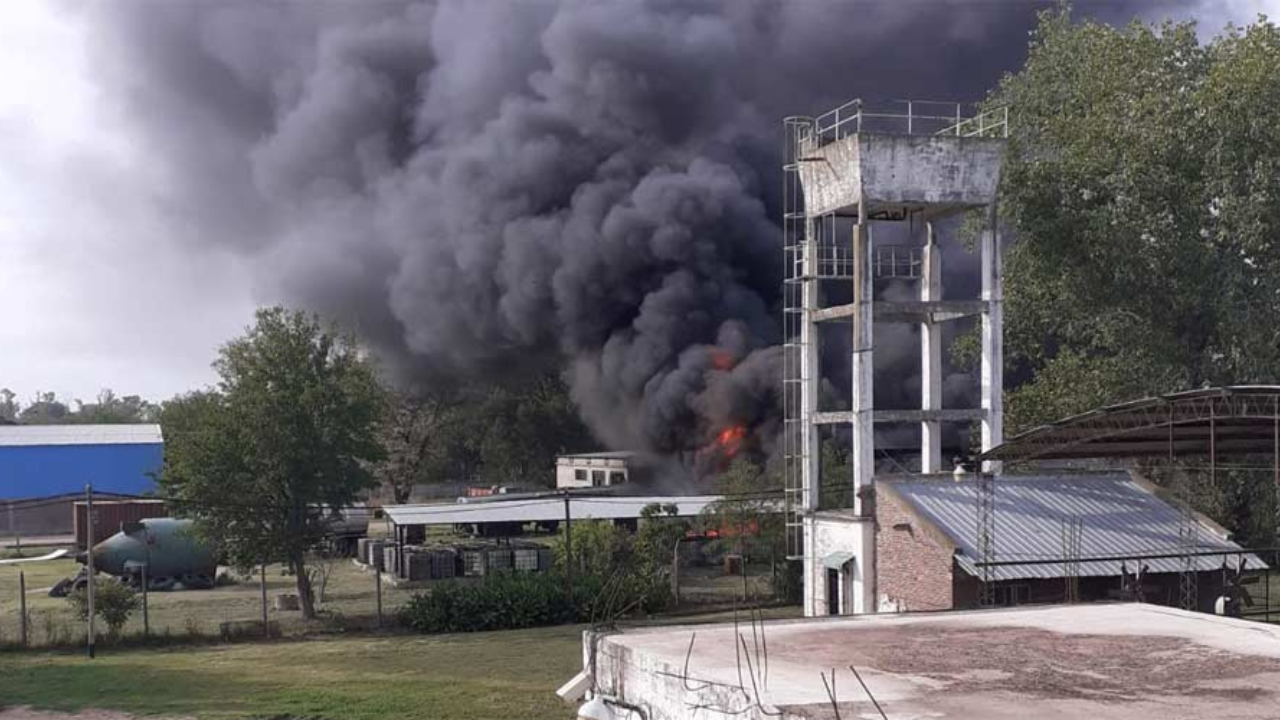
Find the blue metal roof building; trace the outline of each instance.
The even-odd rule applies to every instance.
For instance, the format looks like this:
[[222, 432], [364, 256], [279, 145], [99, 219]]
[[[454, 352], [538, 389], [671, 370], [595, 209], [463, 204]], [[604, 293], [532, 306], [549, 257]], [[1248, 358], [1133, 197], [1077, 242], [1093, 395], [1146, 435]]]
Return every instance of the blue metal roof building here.
[[90, 482], [96, 492], [130, 495], [140, 495], [155, 490], [153, 475], [160, 470], [163, 459], [163, 440], [159, 424], [130, 424], [126, 425], [0, 425], [0, 500], [39, 498], [82, 492]]

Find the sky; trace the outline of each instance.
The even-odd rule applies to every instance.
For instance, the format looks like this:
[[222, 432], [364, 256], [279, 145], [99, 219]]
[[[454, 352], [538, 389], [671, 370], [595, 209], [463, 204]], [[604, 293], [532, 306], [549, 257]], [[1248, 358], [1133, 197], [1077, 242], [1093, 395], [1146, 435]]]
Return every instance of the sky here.
[[[262, 280], [272, 269], [216, 246], [178, 242], [186, 231], [177, 213], [156, 214], [156, 199], [164, 196], [166, 180], [146, 135], [111, 111], [119, 99], [104, 93], [84, 47], [101, 14], [83, 13], [57, 0], [7, 0], [0, 4], [0, 388], [9, 387], [24, 401], [39, 391], [53, 391], [65, 398], [91, 399], [104, 387], [158, 401], [214, 382], [210, 363], [220, 345], [248, 326], [255, 306], [277, 300]], [[1230, 21], [1247, 22], [1261, 12], [1280, 18], [1280, 0], [1205, 0], [1196, 14], [1208, 34]]]

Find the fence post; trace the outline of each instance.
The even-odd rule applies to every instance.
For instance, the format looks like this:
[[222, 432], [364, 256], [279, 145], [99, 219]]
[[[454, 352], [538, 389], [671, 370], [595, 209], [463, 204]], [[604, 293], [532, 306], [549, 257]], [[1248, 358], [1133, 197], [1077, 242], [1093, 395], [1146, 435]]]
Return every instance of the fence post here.
[[264, 637], [268, 637], [269, 629], [267, 594], [266, 567], [265, 561], [260, 564], [260, 587], [261, 609], [263, 632]]
[[19, 571], [19, 591], [20, 637], [20, 643], [23, 648], [27, 647], [28, 643], [28, 624], [26, 603], [25, 576], [25, 572]]
[[377, 625], [380, 629], [384, 623], [381, 581], [381, 570], [377, 563], [373, 562], [375, 581], [375, 590], [377, 617]]
[[149, 599], [148, 595], [149, 587], [149, 579], [148, 570], [149, 562], [143, 564], [141, 575], [142, 597], [142, 604], [144, 631], [144, 637], [149, 637]]

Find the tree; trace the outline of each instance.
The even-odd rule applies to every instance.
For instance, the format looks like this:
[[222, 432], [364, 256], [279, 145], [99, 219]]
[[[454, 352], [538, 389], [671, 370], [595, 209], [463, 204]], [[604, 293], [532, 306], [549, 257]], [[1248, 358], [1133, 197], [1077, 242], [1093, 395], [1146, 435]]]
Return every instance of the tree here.
[[1000, 197], [1001, 218], [1017, 238], [1006, 255], [1006, 358], [1015, 388], [1008, 396], [1009, 428], [1015, 431], [1110, 402], [1204, 385], [1274, 381], [1280, 360], [1280, 170], [1280, 29], [1262, 21], [1201, 46], [1191, 24], [1132, 25], [1122, 30], [1095, 23], [1073, 23], [1066, 9], [1044, 13], [1024, 69], [1004, 80], [989, 102], [1010, 106], [1013, 120]]
[[295, 578], [303, 617], [314, 618], [314, 600], [306, 556], [324, 540], [331, 511], [347, 505], [376, 484], [370, 467], [385, 456], [376, 432], [386, 402], [374, 371], [355, 339], [311, 315], [274, 308], [258, 310], [254, 327], [222, 348], [214, 366], [220, 377], [217, 390], [193, 394], [168, 403], [162, 416], [167, 442], [161, 483], [181, 512], [195, 520], [196, 530], [223, 551], [232, 564], [244, 569], [268, 560], [284, 562]]
[[19, 422], [27, 424], [56, 424], [68, 422], [71, 412], [68, 406], [57, 399], [55, 392], [38, 392], [31, 403], [22, 408], [18, 416]]
[[591, 436], [582, 422], [562, 380], [556, 376], [543, 376], [526, 389], [515, 391], [500, 387], [490, 388], [479, 408], [484, 419], [479, 449], [483, 459], [482, 474], [486, 479], [499, 483], [524, 483], [553, 484], [556, 455], [590, 446]]
[[736, 550], [746, 560], [745, 538], [757, 534], [764, 545], [771, 548], [783, 539], [781, 526], [776, 522], [778, 515], [774, 506], [778, 498], [777, 490], [778, 486], [773, 477], [759, 466], [744, 458], [738, 458], [716, 480], [716, 489], [723, 497], [704, 510], [707, 523], [718, 532], [726, 534]]
[[119, 424], [156, 422], [159, 414], [159, 407], [136, 395], [119, 397], [110, 389], [101, 390], [95, 403], [85, 403], [77, 399], [70, 402], [75, 409], [57, 398], [56, 394], [51, 392], [38, 392], [31, 403], [23, 406], [15, 400], [16, 395], [8, 389], [0, 389], [0, 422], [18, 422], [26, 424]]
[[158, 407], [136, 395], [118, 397], [111, 389], [104, 389], [99, 394], [96, 403], [84, 403], [76, 401], [77, 411], [69, 417], [73, 422], [97, 424], [118, 424], [155, 422], [159, 413]]
[[454, 468], [461, 450], [458, 446], [461, 436], [456, 427], [463, 405], [454, 397], [442, 392], [416, 392], [394, 396], [381, 429], [383, 443], [387, 453], [386, 459], [378, 466], [378, 477], [382, 486], [388, 490], [396, 503], [408, 503], [414, 485], [449, 478], [450, 471]]
[[0, 424], [17, 422], [20, 407], [16, 400], [16, 394], [7, 387], [5, 388], [0, 388]]
[[[1280, 121], [1280, 30], [1264, 20], [1201, 45], [1191, 24], [1133, 25], [1120, 29], [1092, 22], [1074, 23], [1067, 8], [1044, 13], [1022, 70], [1005, 78], [987, 102], [1010, 107], [1011, 127], [999, 199], [1000, 220], [1015, 239], [1006, 254], [1007, 430], [1012, 433], [1109, 403], [1209, 385], [1275, 382], [1280, 367]], [[1197, 505], [1239, 532], [1269, 540], [1274, 527], [1260, 528], [1248, 508], [1270, 507], [1268, 484], [1225, 472], [1214, 497], [1196, 498]]]

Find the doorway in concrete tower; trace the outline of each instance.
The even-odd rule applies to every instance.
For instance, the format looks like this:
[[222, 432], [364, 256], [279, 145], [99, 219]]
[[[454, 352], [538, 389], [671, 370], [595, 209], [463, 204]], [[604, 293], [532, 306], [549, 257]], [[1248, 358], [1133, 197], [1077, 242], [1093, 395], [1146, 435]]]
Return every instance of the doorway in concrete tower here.
[[827, 568], [827, 583], [828, 615], [839, 615], [841, 604], [840, 600], [841, 594], [841, 572], [837, 569]]

